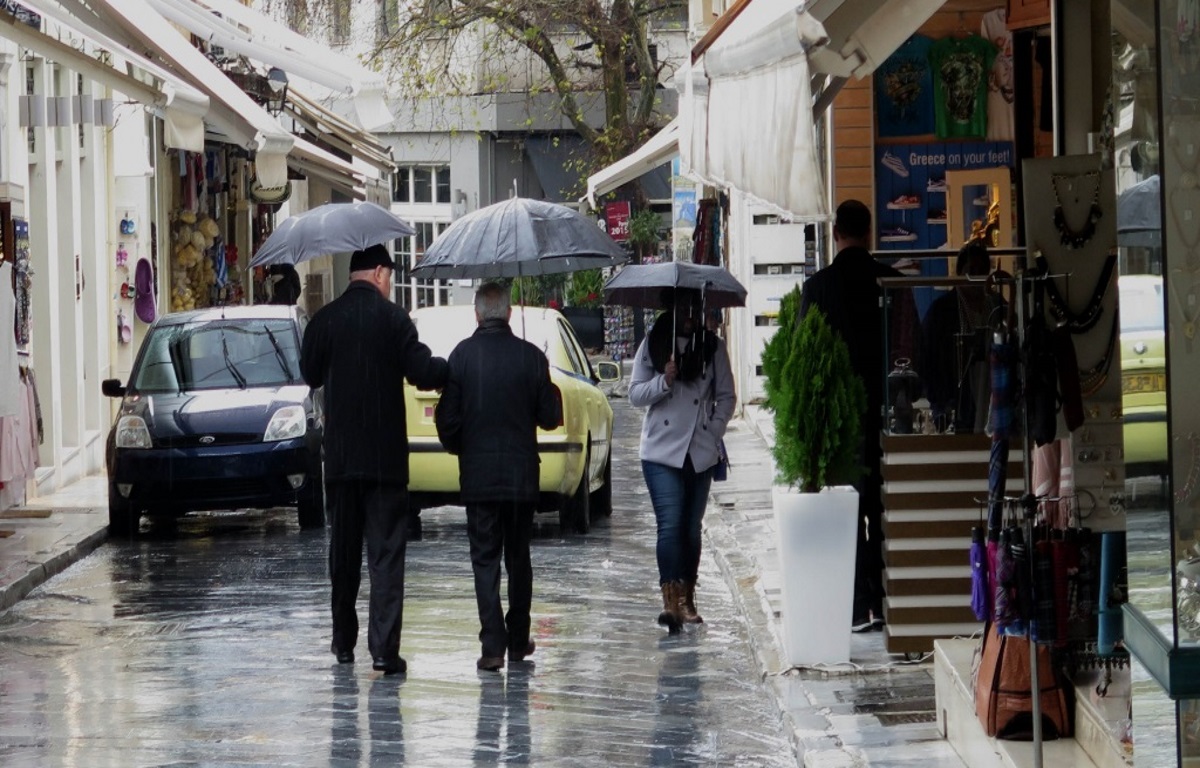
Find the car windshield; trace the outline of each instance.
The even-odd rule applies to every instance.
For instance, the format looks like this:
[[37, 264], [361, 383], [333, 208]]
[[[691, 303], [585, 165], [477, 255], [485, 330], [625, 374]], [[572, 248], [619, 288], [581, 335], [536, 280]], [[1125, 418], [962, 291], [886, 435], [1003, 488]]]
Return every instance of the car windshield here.
[[1162, 332], [1164, 327], [1164, 308], [1161, 294], [1162, 286], [1160, 279], [1129, 282], [1123, 280], [1119, 283], [1120, 293], [1120, 327], [1122, 332]]
[[273, 387], [299, 383], [299, 356], [297, 338], [292, 321], [285, 319], [236, 319], [165, 325], [154, 328], [144, 342], [142, 354], [132, 380], [132, 390], [145, 393], [256, 387]]
[[[451, 313], [439, 312], [429, 315], [417, 311], [412, 317], [417, 327], [420, 340], [427, 345], [435, 356], [448, 357], [458, 343], [473, 334], [477, 326], [474, 313], [469, 311]], [[514, 334], [527, 340], [545, 352], [547, 348], [547, 325], [531, 314], [523, 324], [519, 311], [515, 310], [510, 323]]]

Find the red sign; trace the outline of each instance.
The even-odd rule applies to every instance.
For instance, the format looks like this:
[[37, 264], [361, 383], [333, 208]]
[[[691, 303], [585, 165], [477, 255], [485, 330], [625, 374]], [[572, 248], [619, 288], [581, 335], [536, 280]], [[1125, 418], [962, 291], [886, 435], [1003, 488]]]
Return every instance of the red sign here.
[[607, 227], [607, 232], [615, 241], [622, 242], [627, 241], [629, 233], [630, 203], [626, 201], [605, 203], [605, 216]]

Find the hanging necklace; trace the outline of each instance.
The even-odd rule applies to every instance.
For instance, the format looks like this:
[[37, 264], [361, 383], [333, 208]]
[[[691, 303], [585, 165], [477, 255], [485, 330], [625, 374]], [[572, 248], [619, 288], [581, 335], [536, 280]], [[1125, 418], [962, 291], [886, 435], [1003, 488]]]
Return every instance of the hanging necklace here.
[[1191, 257], [1200, 243], [1200, 218], [1195, 213], [1200, 210], [1200, 190], [1178, 188], [1171, 191], [1169, 198], [1170, 202], [1168, 209], [1174, 224], [1174, 228], [1184, 246], [1185, 256], [1190, 263]]
[[1076, 334], [1085, 333], [1097, 323], [1102, 312], [1102, 304], [1112, 277], [1117, 261], [1116, 255], [1110, 252], [1106, 259], [1100, 276], [1086, 307], [1079, 313], [1071, 311], [1064, 297], [1060, 294], [1052, 277], [1045, 257], [1039, 253], [1036, 259], [1037, 266], [1047, 277], [1045, 283], [1047, 295], [1050, 301], [1050, 311], [1059, 323], [1067, 327], [1070, 332]]
[[[1101, 180], [1099, 171], [1095, 171], [1073, 176], [1055, 174], [1051, 176], [1052, 184], [1056, 205], [1053, 216], [1054, 224], [1060, 235], [1061, 244], [1073, 249], [1081, 248], [1091, 240], [1096, 231], [1096, 225], [1103, 215], [1103, 211], [1099, 204]], [[1064, 213], [1059, 182], [1066, 181], [1065, 190], [1069, 193], [1074, 190], [1074, 179], [1090, 179], [1092, 190], [1092, 199], [1089, 207], [1087, 219], [1081, 228], [1075, 229], [1068, 224]], [[1080, 197], [1076, 194], [1072, 202], [1078, 204]]]
[[1186, 440], [1190, 447], [1190, 464], [1181, 488], [1177, 489], [1173, 494], [1175, 502], [1181, 504], [1189, 500], [1195, 491], [1197, 482], [1200, 478], [1200, 436], [1193, 432], [1189, 432], [1184, 439], [1176, 435], [1174, 439], [1178, 443]]
[[1087, 369], [1080, 369], [1079, 373], [1081, 393], [1084, 397], [1090, 396], [1098, 392], [1107, 380], [1119, 327], [1117, 314], [1115, 313], [1105, 350], [1099, 362]]
[[1194, 269], [1186, 270], [1182, 268], [1177, 268], [1173, 271], [1181, 273], [1190, 272], [1193, 276], [1193, 281], [1186, 294], [1186, 302], [1181, 299], [1175, 280], [1169, 281], [1170, 289], [1174, 296], [1184, 322], [1182, 329], [1184, 336], [1189, 342], [1195, 338], [1197, 330], [1197, 320], [1200, 320], [1200, 304], [1197, 300], [1197, 296], [1200, 292], [1197, 288], [1198, 284], [1195, 278], [1200, 269]]

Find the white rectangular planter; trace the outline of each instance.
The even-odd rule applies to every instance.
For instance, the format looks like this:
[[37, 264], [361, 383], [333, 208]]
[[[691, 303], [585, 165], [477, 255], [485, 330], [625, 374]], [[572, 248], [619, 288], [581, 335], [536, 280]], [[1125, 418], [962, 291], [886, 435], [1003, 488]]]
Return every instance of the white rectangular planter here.
[[846, 663], [850, 660], [851, 623], [858, 519], [858, 493], [851, 487], [827, 488], [818, 493], [801, 493], [793, 489], [774, 486], [773, 496], [782, 582], [782, 619], [785, 656], [791, 666]]

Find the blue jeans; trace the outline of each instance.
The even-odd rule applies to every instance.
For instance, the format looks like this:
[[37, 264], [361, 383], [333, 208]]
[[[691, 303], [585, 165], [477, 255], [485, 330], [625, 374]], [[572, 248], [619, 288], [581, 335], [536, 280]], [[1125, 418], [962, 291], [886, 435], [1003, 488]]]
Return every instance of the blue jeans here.
[[701, 551], [701, 526], [706, 507], [712, 476], [711, 469], [698, 473], [694, 470], [689, 456], [681, 469], [643, 460], [642, 464], [643, 472], [655, 512], [657, 527], [657, 540], [656, 553], [661, 584], [678, 580], [696, 581]]

